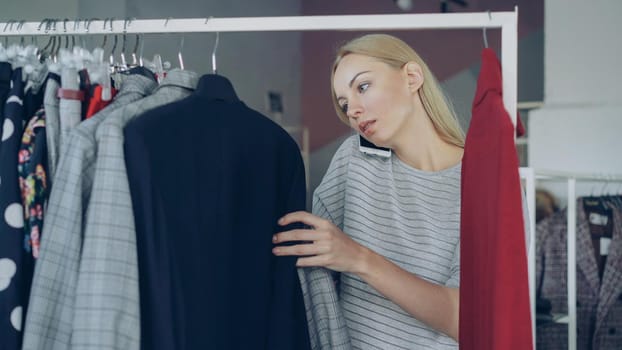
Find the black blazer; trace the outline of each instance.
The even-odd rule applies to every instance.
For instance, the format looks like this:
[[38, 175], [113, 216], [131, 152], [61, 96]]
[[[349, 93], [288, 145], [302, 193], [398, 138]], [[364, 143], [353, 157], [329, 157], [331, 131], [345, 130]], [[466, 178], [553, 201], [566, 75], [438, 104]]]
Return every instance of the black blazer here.
[[278, 218], [291, 211], [305, 210], [305, 183], [304, 168], [297, 145], [285, 131], [266, 117], [248, 107], [238, 99], [229, 81], [221, 76], [207, 75], [202, 77], [195, 93], [186, 99], [149, 111], [128, 124], [125, 129], [125, 154], [137, 232], [141, 306], [141, 342], [144, 349], [308, 349], [309, 345], [304, 304], [293, 257], [276, 257], [271, 254], [273, 233], [284, 230], [277, 225]]

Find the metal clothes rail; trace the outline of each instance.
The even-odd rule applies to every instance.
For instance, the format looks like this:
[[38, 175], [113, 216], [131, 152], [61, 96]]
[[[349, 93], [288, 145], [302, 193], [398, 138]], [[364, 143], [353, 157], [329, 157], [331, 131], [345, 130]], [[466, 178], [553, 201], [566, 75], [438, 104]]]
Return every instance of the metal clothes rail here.
[[[88, 35], [109, 34], [189, 33], [285, 31], [318, 31], [335, 30], [340, 31], [363, 30], [377, 31], [382, 30], [420, 30], [500, 28], [502, 33], [502, 49], [501, 54], [504, 96], [504, 104], [511, 117], [512, 121], [516, 126], [517, 94], [517, 29], [518, 7], [512, 12], [496, 12], [419, 14], [362, 15], [257, 17], [165, 19], [127, 20], [59, 20], [35, 22], [13, 21], [0, 23], [0, 36]], [[52, 26], [46, 25], [53, 22]]]

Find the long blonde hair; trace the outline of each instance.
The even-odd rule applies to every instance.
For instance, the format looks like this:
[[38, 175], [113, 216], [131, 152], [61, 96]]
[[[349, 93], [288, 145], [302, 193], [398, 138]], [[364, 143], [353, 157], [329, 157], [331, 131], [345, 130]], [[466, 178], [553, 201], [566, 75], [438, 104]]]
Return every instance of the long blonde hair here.
[[427, 65], [415, 51], [407, 44], [394, 36], [383, 34], [370, 34], [349, 41], [338, 50], [332, 69], [331, 84], [332, 97], [335, 109], [339, 117], [345, 124], [349, 125], [348, 118], [339, 106], [333, 84], [334, 76], [336, 70], [343, 57], [349, 54], [358, 54], [374, 58], [399, 70], [405, 63], [413, 61], [420, 65], [423, 72], [424, 82], [419, 91], [420, 96], [423, 106], [439, 135], [445, 142], [464, 148], [464, 133], [459, 124], [453, 107], [441, 89], [439, 84]]

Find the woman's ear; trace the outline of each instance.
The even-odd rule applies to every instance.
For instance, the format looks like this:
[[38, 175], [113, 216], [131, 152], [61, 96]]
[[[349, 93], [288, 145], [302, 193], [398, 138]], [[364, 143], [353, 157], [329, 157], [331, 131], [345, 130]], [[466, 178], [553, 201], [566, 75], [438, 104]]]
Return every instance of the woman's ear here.
[[415, 62], [411, 61], [403, 65], [403, 70], [407, 77], [408, 87], [411, 92], [415, 92], [419, 90], [419, 88], [423, 85], [424, 79], [423, 73], [420, 65]]

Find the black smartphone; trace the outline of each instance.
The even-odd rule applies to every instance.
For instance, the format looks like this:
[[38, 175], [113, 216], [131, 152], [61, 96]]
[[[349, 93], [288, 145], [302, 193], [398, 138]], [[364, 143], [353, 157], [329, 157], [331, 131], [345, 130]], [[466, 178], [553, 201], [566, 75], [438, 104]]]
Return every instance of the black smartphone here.
[[359, 150], [364, 153], [388, 158], [391, 157], [391, 149], [377, 146], [369, 141], [359, 134]]

